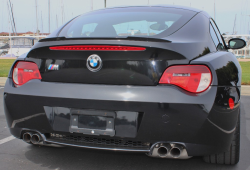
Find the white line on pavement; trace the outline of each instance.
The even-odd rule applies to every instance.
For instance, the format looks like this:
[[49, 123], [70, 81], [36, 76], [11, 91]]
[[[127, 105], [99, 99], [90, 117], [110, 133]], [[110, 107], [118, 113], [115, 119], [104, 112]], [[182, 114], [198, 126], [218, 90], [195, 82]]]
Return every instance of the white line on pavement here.
[[250, 85], [241, 85], [241, 87], [246, 88], [250, 88]]
[[0, 87], [0, 89], [4, 88], [5, 87]]
[[16, 138], [14, 136], [10, 136], [5, 138], [1, 140], [0, 141], [0, 145], [10, 141]]

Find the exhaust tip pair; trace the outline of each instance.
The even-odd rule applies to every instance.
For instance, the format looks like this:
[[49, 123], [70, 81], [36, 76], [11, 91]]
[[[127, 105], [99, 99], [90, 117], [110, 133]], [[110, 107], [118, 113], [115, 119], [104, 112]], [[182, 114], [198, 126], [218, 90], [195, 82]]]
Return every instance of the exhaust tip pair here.
[[30, 143], [34, 144], [38, 144], [42, 141], [40, 135], [38, 134], [34, 134], [27, 132], [26, 131], [23, 135], [23, 141], [30, 144]]
[[152, 145], [150, 153], [148, 155], [152, 157], [168, 158], [183, 159], [187, 159], [191, 157], [189, 156], [188, 155], [186, 149], [183, 145], [179, 144], [165, 143], [157, 143], [153, 145]]
[[161, 145], [158, 149], [157, 151], [159, 156], [161, 157], [165, 157], [169, 154], [171, 157], [176, 158], [180, 157], [181, 153], [183, 149], [183, 147], [176, 145], [173, 147], [172, 148], [170, 144], [166, 145], [165, 143], [165, 145]]

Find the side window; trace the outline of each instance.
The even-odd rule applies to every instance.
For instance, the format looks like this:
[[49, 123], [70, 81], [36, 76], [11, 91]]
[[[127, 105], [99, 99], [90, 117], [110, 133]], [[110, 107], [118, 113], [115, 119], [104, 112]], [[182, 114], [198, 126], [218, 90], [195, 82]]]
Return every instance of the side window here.
[[219, 41], [215, 32], [211, 24], [210, 25], [210, 33], [213, 41], [216, 47], [217, 48], [218, 48], [219, 42]]
[[222, 37], [216, 25], [213, 20], [210, 20], [211, 25], [212, 23], [212, 27], [213, 27], [219, 41], [219, 46], [217, 46], [217, 49], [220, 50], [224, 50], [225, 49], [224, 45], [223, 41], [224, 42], [222, 39]]

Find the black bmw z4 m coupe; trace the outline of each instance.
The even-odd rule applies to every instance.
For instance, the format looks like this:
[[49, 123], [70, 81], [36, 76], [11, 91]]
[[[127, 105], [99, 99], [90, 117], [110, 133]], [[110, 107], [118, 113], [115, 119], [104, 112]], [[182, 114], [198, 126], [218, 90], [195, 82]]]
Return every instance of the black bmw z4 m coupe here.
[[4, 90], [4, 108], [9, 128], [12, 135], [30, 144], [38, 145], [47, 145], [52, 144], [104, 150], [146, 153], [149, 157], [187, 159], [196, 156], [202, 156], [206, 162], [221, 164], [236, 164], [239, 160], [240, 134], [240, 103], [241, 81], [241, 68], [235, 56], [227, 50], [242, 48], [246, 45], [245, 41], [237, 38], [231, 39], [226, 44], [215, 22], [206, 12], [196, 9], [177, 6], [162, 6], [119, 7], [103, 9], [91, 12], [78, 16], [59, 28], [48, 36], [35, 44], [29, 52], [20, 56], [14, 63], [10, 71]]

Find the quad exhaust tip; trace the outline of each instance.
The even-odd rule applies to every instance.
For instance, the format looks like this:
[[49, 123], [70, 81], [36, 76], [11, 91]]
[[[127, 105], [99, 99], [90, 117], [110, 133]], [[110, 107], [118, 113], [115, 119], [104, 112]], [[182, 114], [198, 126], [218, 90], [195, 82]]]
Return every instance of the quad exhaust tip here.
[[42, 141], [40, 135], [38, 134], [33, 134], [31, 138], [31, 142], [34, 144], [37, 144], [41, 142]]
[[160, 157], [165, 157], [167, 155], [168, 151], [169, 150], [165, 147], [161, 147], [158, 149], [158, 153]]
[[153, 157], [167, 158], [180, 159], [187, 159], [192, 157], [190, 155], [189, 157], [186, 149], [185, 146], [181, 144], [171, 143], [157, 143], [153, 144], [150, 150], [150, 153], [146, 155]]
[[159, 157], [166, 157], [170, 150], [171, 150], [171, 146], [169, 144], [165, 144], [160, 146], [159, 147], [157, 150], [157, 154], [158, 152]]
[[184, 149], [180, 146], [177, 145], [171, 149], [170, 154], [173, 158], [179, 158], [183, 150]]
[[23, 134], [23, 141], [27, 143], [31, 143], [31, 138], [32, 134], [27, 132]]
[[179, 158], [183, 150], [183, 147], [180, 145], [174, 145], [172, 148], [170, 144], [164, 144], [160, 146], [157, 150], [159, 157], [164, 157], [168, 156], [168, 154], [173, 158]]
[[24, 131], [22, 140], [27, 143], [36, 145], [40, 145], [54, 147], [64, 147], [66, 146], [54, 144], [50, 144], [46, 143], [42, 137], [39, 133], [29, 132], [25, 132]]
[[25, 132], [23, 135], [23, 141], [30, 144], [30, 143], [35, 144], [37, 144], [41, 142], [42, 141], [40, 135], [38, 134], [34, 134], [29, 132]]

